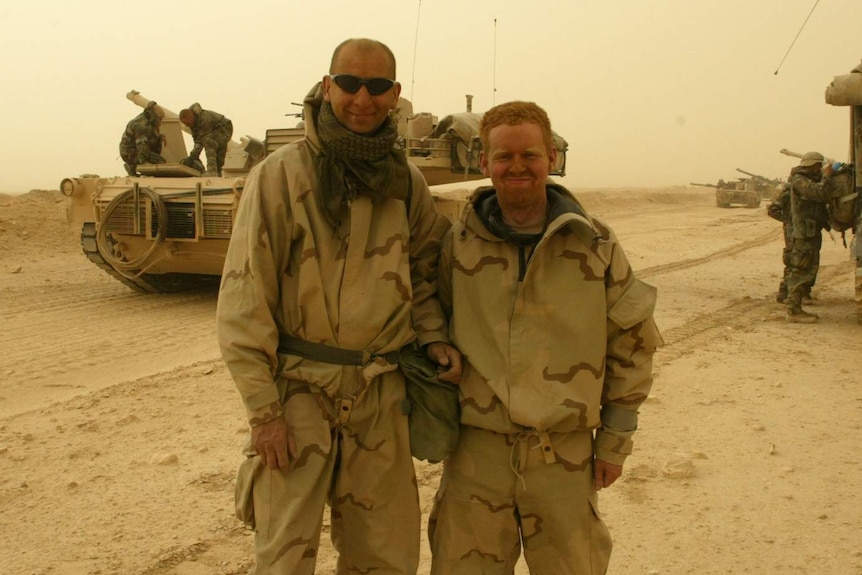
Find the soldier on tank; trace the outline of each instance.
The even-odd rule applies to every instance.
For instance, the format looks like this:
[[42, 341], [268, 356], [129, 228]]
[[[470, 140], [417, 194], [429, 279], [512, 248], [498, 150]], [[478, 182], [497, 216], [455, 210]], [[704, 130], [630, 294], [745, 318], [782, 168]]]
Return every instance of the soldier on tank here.
[[795, 323], [812, 323], [817, 321], [819, 316], [801, 309], [806, 290], [814, 283], [819, 266], [820, 250], [822, 243], [822, 230], [828, 219], [826, 205], [831, 198], [833, 188], [831, 180], [833, 169], [830, 164], [823, 166], [825, 160], [823, 155], [817, 152], [808, 152], [803, 155], [798, 166], [794, 167], [791, 171], [788, 183], [789, 194], [790, 248], [788, 256], [788, 270], [785, 276], [787, 287], [787, 294], [785, 303], [787, 311], [787, 321]]
[[582, 575], [606, 573], [611, 550], [611, 537], [597, 510], [597, 490], [611, 486], [620, 475], [637, 427], [638, 409], [651, 389], [653, 356], [662, 339], [653, 320], [656, 289], [637, 279], [612, 229], [589, 214], [571, 192], [547, 178], [557, 154], [547, 113], [532, 102], [508, 102], [486, 111], [480, 124], [481, 167], [493, 186], [476, 189], [461, 217], [444, 238], [438, 272], [440, 300], [451, 319], [449, 337], [463, 354], [465, 363], [460, 383], [461, 431], [459, 444], [445, 466], [429, 525], [433, 575], [513, 574], [522, 546], [528, 568], [533, 574]]
[[198, 160], [201, 152], [205, 150], [207, 159], [205, 176], [221, 176], [224, 164], [228, 145], [234, 132], [231, 120], [216, 112], [202, 108], [199, 103], [194, 103], [189, 108], [181, 110], [179, 117], [180, 121], [191, 130], [194, 143], [194, 147], [188, 157], [180, 162], [193, 168]]
[[142, 112], [128, 123], [124, 131], [119, 145], [120, 155], [124, 162], [125, 170], [129, 176], [137, 176], [137, 165], [142, 164], [156, 164], [167, 162], [161, 155], [162, 146], [165, 142], [165, 137], [159, 130], [165, 112], [152, 100], [146, 106]]

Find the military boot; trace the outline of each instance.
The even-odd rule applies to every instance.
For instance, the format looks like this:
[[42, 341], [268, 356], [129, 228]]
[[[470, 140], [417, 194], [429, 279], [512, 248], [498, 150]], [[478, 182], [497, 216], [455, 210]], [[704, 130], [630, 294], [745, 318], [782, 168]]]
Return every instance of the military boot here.
[[124, 163], [124, 167], [128, 175], [133, 177], [136, 176], [136, 166], [134, 166], [128, 163]]
[[790, 323], [816, 323], [819, 318], [817, 314], [804, 311], [800, 308], [796, 309], [788, 308], [785, 320]]
[[206, 170], [203, 174], [204, 176], [213, 177], [220, 175], [217, 163], [215, 160], [210, 160], [208, 153], [207, 159], [207, 163]]

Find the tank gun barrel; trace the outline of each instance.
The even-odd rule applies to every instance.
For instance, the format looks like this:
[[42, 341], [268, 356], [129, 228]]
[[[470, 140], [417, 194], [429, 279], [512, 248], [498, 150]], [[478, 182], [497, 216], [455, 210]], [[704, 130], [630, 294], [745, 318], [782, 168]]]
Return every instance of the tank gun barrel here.
[[791, 151], [785, 148], [782, 148], [779, 152], [784, 155], [801, 159], [804, 155], [801, 153]]
[[758, 184], [776, 185], [780, 184], [780, 180], [766, 177], [761, 175], [746, 171], [740, 168], [736, 168], [737, 171], [746, 175], [750, 177], [752, 181]]
[[[801, 159], [804, 154], [787, 150], [786, 148], [782, 148], [779, 152], [782, 154], [793, 157]], [[832, 158], [824, 156], [824, 162], [829, 163], [834, 163], [837, 161]]]
[[[131, 90], [125, 96], [131, 101], [142, 108], [144, 108], [152, 101], [143, 96], [137, 90]], [[175, 120], [182, 130], [191, 135], [191, 130], [179, 121], [178, 114], [162, 105], [160, 103], [159, 106], [162, 110], [166, 119]]]
[[714, 184], [699, 183], [691, 182], [690, 181], [690, 185], [705, 187], [714, 188], [718, 188], [718, 186]]
[[767, 180], [768, 179], [764, 177], [747, 171], [736, 167], [736, 171], [751, 177], [751, 178], [763, 180]]

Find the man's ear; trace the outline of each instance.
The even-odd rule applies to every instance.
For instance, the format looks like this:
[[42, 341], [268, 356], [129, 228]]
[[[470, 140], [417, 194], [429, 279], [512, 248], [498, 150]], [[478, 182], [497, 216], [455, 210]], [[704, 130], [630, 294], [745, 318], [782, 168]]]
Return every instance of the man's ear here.
[[326, 101], [330, 102], [330, 95], [331, 85], [332, 81], [329, 75], [324, 75], [322, 79], [322, 83], [323, 99]]
[[556, 147], [552, 146], [549, 151], [548, 158], [549, 156], [549, 173], [553, 171], [556, 164], [557, 156], [557, 151]]
[[395, 97], [391, 107], [392, 111], [396, 109], [398, 104], [402, 87], [399, 82], [395, 82], [394, 87], [394, 93]]
[[488, 164], [486, 156], [484, 150], [480, 151], [480, 156], [479, 160], [481, 169], [484, 176], [488, 177], [490, 176], [488, 168]]

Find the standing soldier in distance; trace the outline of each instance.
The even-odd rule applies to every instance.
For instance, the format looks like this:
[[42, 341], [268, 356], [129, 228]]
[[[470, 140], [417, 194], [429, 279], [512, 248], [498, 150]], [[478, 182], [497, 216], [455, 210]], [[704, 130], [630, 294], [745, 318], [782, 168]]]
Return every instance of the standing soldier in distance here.
[[791, 245], [789, 256], [787, 279], [786, 320], [793, 323], [812, 323], [817, 321], [819, 316], [801, 309], [806, 289], [813, 285], [818, 269], [823, 227], [826, 220], [826, 204], [830, 201], [832, 190], [831, 176], [834, 170], [829, 163], [823, 168], [824, 156], [817, 152], [808, 152], [803, 155], [798, 166], [792, 169], [788, 180], [790, 196], [789, 201]]
[[141, 113], [128, 122], [122, 136], [119, 146], [120, 155], [124, 162], [124, 168], [129, 176], [136, 176], [138, 164], [157, 164], [167, 162], [160, 154], [166, 137], [159, 132], [164, 112], [155, 101], [150, 101]]
[[205, 151], [207, 159], [205, 176], [221, 176], [224, 164], [228, 145], [234, 132], [231, 120], [216, 112], [202, 108], [199, 103], [194, 103], [189, 108], [181, 110], [179, 117], [180, 121], [191, 130], [194, 143], [194, 147], [188, 157], [182, 160], [183, 164], [190, 165], [199, 159], [200, 151]]
[[[767, 214], [772, 218], [782, 222], [784, 245], [782, 253], [783, 271], [776, 297], [778, 303], [786, 304], [787, 294], [787, 278], [790, 271], [790, 255], [792, 248], [792, 226], [790, 208], [790, 184], [786, 183], [782, 187], [778, 197], [771, 201], [767, 209]], [[803, 286], [803, 303], [810, 302], [812, 297], [812, 290], [816, 277], [816, 269], [815, 276], [810, 283]], [[826, 214], [825, 205], [822, 210], [824, 217]], [[819, 256], [817, 262], [819, 267]]]
[[394, 56], [386, 45], [370, 39], [350, 39], [335, 48], [328, 73], [305, 97], [306, 138], [277, 149], [251, 170], [243, 190], [226, 259], [217, 308], [217, 332], [222, 354], [244, 402], [251, 433], [237, 482], [238, 515], [255, 529], [256, 575], [310, 575], [314, 573], [325, 504], [331, 505], [331, 539], [339, 554], [337, 574], [370, 573], [377, 575], [415, 575], [419, 563], [420, 509], [405, 407], [405, 380], [390, 356], [415, 340], [444, 372], [440, 379], [455, 381], [460, 374], [460, 354], [447, 343], [445, 320], [436, 297], [439, 244], [449, 224], [437, 211], [424, 177], [396, 146], [397, 129], [390, 117], [400, 93]]

